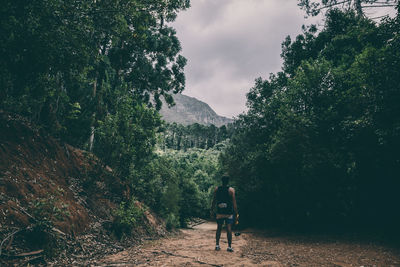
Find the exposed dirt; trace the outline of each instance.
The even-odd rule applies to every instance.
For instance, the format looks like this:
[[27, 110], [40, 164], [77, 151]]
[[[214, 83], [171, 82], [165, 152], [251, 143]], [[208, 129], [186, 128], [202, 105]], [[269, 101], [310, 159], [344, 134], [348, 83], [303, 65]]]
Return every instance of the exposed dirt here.
[[86, 266], [92, 261], [109, 254], [115, 253], [131, 246], [138, 244], [142, 238], [165, 235], [164, 223], [149, 211], [145, 212], [144, 221], [131, 238], [119, 243], [112, 231], [113, 212], [121, 201], [128, 201], [131, 196], [130, 186], [113, 173], [112, 168], [106, 167], [92, 154], [62, 143], [22, 117], [14, 114], [5, 113], [0, 110], [0, 266], [17, 266], [26, 264], [45, 265], [49, 262], [59, 266], [69, 266], [73, 265]]
[[372, 236], [368, 237], [357, 234], [335, 235], [310, 235], [288, 234], [268, 232], [264, 233], [253, 233], [249, 235], [244, 234], [247, 244], [243, 250], [243, 254], [258, 263], [267, 260], [274, 260], [278, 261], [284, 266], [340, 266], [344, 267], [357, 266], [400, 266], [400, 249], [386, 245]]
[[121, 252], [104, 258], [93, 265], [96, 266], [268, 266], [272, 267], [279, 266], [334, 266], [338, 267], [359, 266], [400, 266], [400, 249], [395, 249], [363, 241], [358, 241], [347, 238], [338, 238], [323, 236], [275, 235], [253, 231], [243, 231], [241, 235], [233, 237], [233, 245], [235, 252], [231, 253], [226, 251], [227, 246], [225, 232], [221, 237], [221, 251], [214, 251], [216, 225], [212, 222], [207, 222], [190, 229], [185, 229], [174, 237], [151, 242]]

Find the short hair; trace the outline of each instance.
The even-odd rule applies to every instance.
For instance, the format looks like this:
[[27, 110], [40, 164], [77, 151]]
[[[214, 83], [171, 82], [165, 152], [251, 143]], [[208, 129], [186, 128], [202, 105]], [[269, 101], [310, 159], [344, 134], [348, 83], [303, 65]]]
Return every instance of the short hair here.
[[227, 174], [223, 174], [221, 179], [223, 184], [223, 185], [227, 185], [229, 181], [229, 175]]

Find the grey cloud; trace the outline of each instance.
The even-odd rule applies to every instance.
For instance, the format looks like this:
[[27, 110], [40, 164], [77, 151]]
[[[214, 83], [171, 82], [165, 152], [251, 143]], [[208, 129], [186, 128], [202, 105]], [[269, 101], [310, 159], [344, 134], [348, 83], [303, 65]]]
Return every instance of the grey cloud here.
[[221, 15], [226, 8], [227, 5], [229, 5], [229, 1], [223, 0], [214, 1], [204, 0], [196, 0], [194, 1], [192, 0], [192, 5], [194, 5], [197, 11], [191, 12], [191, 18], [192, 20], [196, 20], [197, 24], [203, 29], [205, 29], [209, 26], [215, 25], [214, 24], [214, 22], [220, 20], [218, 19], [222, 16]]
[[308, 22], [304, 20], [304, 14], [297, 6], [297, 0], [192, 0], [192, 8], [178, 15], [178, 19], [173, 25], [176, 29], [183, 48], [183, 54], [188, 60], [188, 64], [185, 70], [187, 79], [187, 85], [184, 93], [207, 102], [218, 114], [231, 117], [237, 115], [245, 110], [245, 95], [254, 83], [254, 79], [260, 76], [267, 78], [270, 72], [279, 71], [281, 66], [281, 43], [288, 34], [292, 36], [301, 32], [301, 25]]

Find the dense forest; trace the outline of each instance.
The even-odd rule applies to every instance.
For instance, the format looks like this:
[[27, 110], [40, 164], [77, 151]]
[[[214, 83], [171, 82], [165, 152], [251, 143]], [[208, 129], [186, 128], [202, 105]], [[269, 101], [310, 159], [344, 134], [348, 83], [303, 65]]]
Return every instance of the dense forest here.
[[213, 125], [208, 126], [195, 123], [191, 125], [186, 126], [179, 124], [174, 123], [170, 124], [166, 124], [166, 125], [160, 135], [159, 142], [159, 147], [162, 149], [170, 148], [168, 149], [183, 150], [185, 151], [189, 148], [193, 148], [210, 149], [224, 141], [231, 138], [234, 128], [232, 124], [224, 125], [217, 127]]
[[[313, 26], [303, 28], [303, 33], [292, 40], [289, 36], [282, 44], [283, 70], [266, 79], [258, 78], [247, 95], [248, 112], [240, 116], [236, 122], [235, 131], [228, 148], [221, 158], [223, 166], [235, 180], [242, 217], [250, 223], [256, 222], [264, 226], [281, 226], [313, 229], [322, 227], [334, 229], [353, 228], [363, 229], [398, 230], [400, 215], [397, 209], [399, 204], [400, 174], [400, 79], [400, 6], [397, 2], [397, 15], [393, 18], [386, 17], [378, 24], [350, 6], [350, 10], [331, 8], [326, 12], [325, 24], [321, 29]], [[329, 7], [329, 1], [322, 1]]]
[[[397, 13], [394, 18], [386, 17], [379, 24], [366, 17], [357, 5], [340, 9], [336, 8], [337, 1], [322, 1], [321, 6], [306, 0], [298, 4], [312, 16], [325, 9], [324, 27], [308, 26], [293, 40], [289, 36], [282, 43], [283, 70], [265, 79], [259, 77], [247, 95], [247, 110], [232, 125], [216, 126], [165, 124], [158, 113], [164, 100], [168, 106], [174, 105], [173, 94], [183, 92], [185, 85], [184, 67], [187, 61], [180, 53], [181, 47], [175, 31], [170, 25], [179, 11], [189, 8], [189, 0], [63, 1], [33, 1], [7, 1], [0, 6], [0, 107], [2, 111], [18, 114], [42, 128], [60, 141], [91, 152], [131, 187], [132, 201], [138, 199], [165, 219], [168, 228], [185, 226], [191, 217], [208, 217], [211, 193], [222, 173], [228, 172], [237, 191], [239, 210], [243, 223], [263, 226], [308, 227], [328, 226], [337, 228], [360, 226], [393, 229], [400, 224], [399, 204], [400, 176], [400, 4], [395, 1]], [[133, 223], [135, 215], [133, 203], [122, 203], [116, 218], [128, 224]], [[359, 4], [379, 2], [375, 1], [354, 1]]]
[[[224, 145], [213, 147], [228, 138], [228, 131], [226, 127], [203, 126], [198, 124], [187, 126], [163, 124], [158, 113], [162, 97], [167, 105], [174, 104], [171, 94], [181, 92], [185, 83], [183, 69], [187, 60], [179, 54], [181, 48], [174, 29], [167, 24], [175, 19], [178, 11], [189, 7], [189, 1], [158, 1], [99, 1], [80, 3], [51, 1], [9, 2], [1, 7], [1, 80], [1, 109], [23, 115], [66, 143], [91, 151], [132, 187], [133, 201], [138, 198], [167, 220], [167, 227], [184, 226], [190, 217], [207, 216], [208, 210], [209, 188], [214, 185], [218, 170], [218, 153]], [[120, 217], [135, 216], [129, 203], [125, 203], [119, 212]], [[162, 145], [162, 154], [156, 152], [157, 139]], [[130, 222], [129, 218], [116, 218], [120, 221]]]

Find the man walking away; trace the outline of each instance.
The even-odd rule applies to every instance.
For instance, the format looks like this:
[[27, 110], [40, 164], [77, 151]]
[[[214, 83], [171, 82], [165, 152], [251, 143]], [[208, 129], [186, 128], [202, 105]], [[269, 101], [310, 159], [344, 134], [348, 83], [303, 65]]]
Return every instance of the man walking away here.
[[211, 209], [211, 216], [215, 215], [215, 207], [217, 207], [216, 213], [215, 217], [217, 222], [216, 241], [216, 245], [215, 250], [219, 251], [220, 249], [219, 243], [221, 232], [224, 223], [225, 221], [227, 233], [228, 245], [227, 251], [233, 252], [232, 245], [232, 225], [238, 216], [237, 207], [234, 188], [228, 186], [229, 178], [225, 173], [222, 177], [222, 186], [215, 187], [214, 194]]

